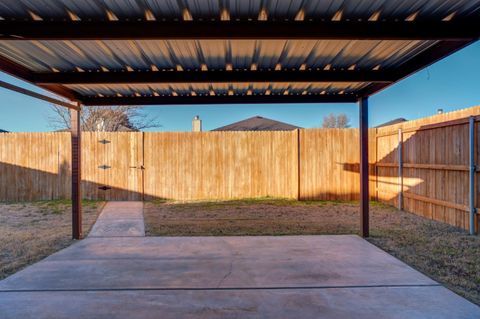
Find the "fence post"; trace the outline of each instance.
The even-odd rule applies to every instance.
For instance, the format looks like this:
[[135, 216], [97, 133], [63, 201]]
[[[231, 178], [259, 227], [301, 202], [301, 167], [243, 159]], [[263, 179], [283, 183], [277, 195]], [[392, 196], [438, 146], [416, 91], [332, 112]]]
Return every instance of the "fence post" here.
[[401, 210], [403, 209], [403, 133], [401, 128], [399, 128], [398, 131], [398, 145], [397, 149], [398, 155], [398, 182], [399, 186], [398, 201], [398, 209]]
[[472, 236], [476, 233], [475, 220], [476, 211], [475, 204], [475, 169], [476, 171], [475, 162], [475, 117], [470, 115], [469, 122], [469, 218], [470, 216], [469, 225], [469, 232]]

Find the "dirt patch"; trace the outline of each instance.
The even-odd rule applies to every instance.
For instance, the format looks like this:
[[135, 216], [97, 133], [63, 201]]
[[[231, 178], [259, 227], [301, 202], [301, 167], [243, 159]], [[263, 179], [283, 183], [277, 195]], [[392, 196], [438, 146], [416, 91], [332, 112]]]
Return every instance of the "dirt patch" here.
[[[40, 260], [53, 253], [70, 245], [73, 241], [71, 237], [71, 201], [40, 201], [27, 203], [0, 203], [0, 279], [5, 277], [31, 264]], [[94, 223], [104, 203], [96, 201], [83, 201], [83, 227], [85, 236]]]
[[[146, 203], [144, 212], [147, 236], [184, 236], [245, 235], [279, 235], [358, 234], [359, 226], [358, 204], [350, 202], [303, 202], [287, 200], [273, 200], [267, 199], [218, 202], [204, 202], [186, 203], [164, 202], [159, 201]], [[372, 243], [475, 303], [480, 305], [480, 236], [468, 236], [464, 230], [445, 224], [425, 219], [416, 215], [396, 210], [395, 208], [373, 202], [371, 206], [371, 236], [368, 240]]]

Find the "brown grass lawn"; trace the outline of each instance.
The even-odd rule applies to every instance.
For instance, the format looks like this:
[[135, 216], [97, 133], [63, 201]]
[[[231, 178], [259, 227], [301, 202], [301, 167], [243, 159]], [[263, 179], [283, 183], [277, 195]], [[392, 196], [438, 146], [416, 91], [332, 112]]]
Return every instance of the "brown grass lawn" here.
[[[0, 203], [0, 279], [5, 277], [69, 245], [73, 242], [71, 238], [71, 201], [39, 201], [27, 203]], [[104, 203], [96, 201], [83, 201], [83, 227], [85, 236], [95, 221]]]
[[[146, 203], [144, 211], [147, 236], [198, 236], [221, 235], [286, 235], [309, 234], [345, 234], [358, 233], [358, 207], [356, 203], [322, 202], [302, 202], [286, 200], [275, 200], [266, 199], [219, 202], [176, 203], [159, 201]], [[425, 219], [409, 213], [399, 211], [394, 208], [377, 203], [372, 203], [371, 216], [371, 237], [367, 240], [475, 303], [480, 305], [480, 236], [470, 236], [463, 230], [441, 223]]]

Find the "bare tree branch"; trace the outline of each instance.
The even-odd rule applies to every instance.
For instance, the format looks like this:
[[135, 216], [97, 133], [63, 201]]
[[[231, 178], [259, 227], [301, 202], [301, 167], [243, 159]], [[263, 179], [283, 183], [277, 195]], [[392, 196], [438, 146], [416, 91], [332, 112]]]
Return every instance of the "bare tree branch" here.
[[349, 121], [350, 123], [350, 120], [346, 114], [343, 113], [338, 115], [336, 120], [337, 128], [349, 128], [350, 126]]
[[325, 128], [349, 128], [350, 126], [350, 120], [346, 114], [342, 113], [337, 116], [332, 113], [328, 114], [330, 115], [324, 117], [322, 127]]
[[53, 104], [52, 103], [51, 107], [53, 114], [47, 117], [48, 121], [48, 125], [55, 130], [65, 130], [70, 128], [70, 113], [68, 109], [64, 107]]
[[[81, 120], [81, 126], [83, 131], [107, 131], [111, 132], [118, 131], [139, 131], [151, 128], [156, 128], [161, 127], [157, 117], [153, 117], [141, 111], [140, 107], [130, 106], [113, 106], [109, 107], [99, 106], [82, 107]], [[49, 125], [56, 130], [68, 130], [70, 127], [70, 113], [68, 109], [60, 106], [52, 105], [53, 115], [48, 117]]]
[[323, 121], [322, 127], [325, 128], [335, 128], [336, 126], [336, 118], [334, 114], [332, 113], [331, 112], [328, 116], [324, 116]]

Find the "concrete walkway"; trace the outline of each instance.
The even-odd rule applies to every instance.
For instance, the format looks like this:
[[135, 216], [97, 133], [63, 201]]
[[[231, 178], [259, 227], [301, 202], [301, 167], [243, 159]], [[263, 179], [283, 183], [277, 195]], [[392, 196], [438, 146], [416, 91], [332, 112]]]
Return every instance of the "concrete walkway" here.
[[[15, 274], [0, 282], [0, 319], [19, 318], [167, 318], [356, 318], [433, 318], [437, 319], [480, 318], [480, 308], [457, 295], [357, 236], [204, 237], [95, 237], [91, 236]], [[111, 212], [102, 217], [101, 222], [108, 217]], [[121, 234], [113, 231], [102, 234]]]
[[145, 231], [143, 215], [143, 202], [108, 202], [103, 209], [92, 229], [88, 237], [145, 237]]

